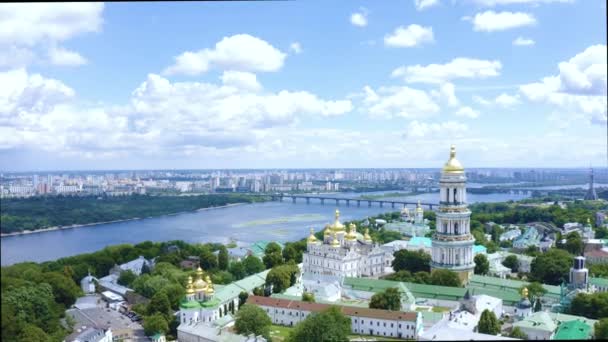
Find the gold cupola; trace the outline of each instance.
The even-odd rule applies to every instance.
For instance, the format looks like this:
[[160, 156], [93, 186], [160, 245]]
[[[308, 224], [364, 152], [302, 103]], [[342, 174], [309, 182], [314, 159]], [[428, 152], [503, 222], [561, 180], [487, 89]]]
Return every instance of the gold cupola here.
[[345, 226], [339, 221], [340, 213], [338, 209], [336, 209], [335, 214], [335, 220], [332, 226], [331, 227], [332, 230], [336, 232], [340, 231], [344, 231]]
[[205, 279], [207, 284], [207, 286], [205, 290], [205, 294], [208, 295], [212, 295], [214, 292], [213, 284], [209, 275], [207, 274]]
[[371, 242], [373, 241], [370, 235], [369, 234], [369, 230], [370, 229], [366, 228], [364, 236], [364, 241], [367, 242]]
[[333, 232], [332, 237], [331, 247], [335, 247], [336, 248], [340, 247], [340, 244], [338, 240], [337, 233], [335, 232]]
[[346, 239], [350, 241], [353, 241], [357, 239], [356, 230], [356, 226], [352, 222], [349, 226], [350, 229], [349, 230], [348, 234], [346, 235]]
[[331, 228], [330, 224], [327, 224], [324, 228], [324, 237], [327, 237], [331, 235]]
[[419, 199], [417, 205], [416, 210], [417, 213], [423, 212], [423, 209], [422, 209], [420, 200]]
[[196, 273], [197, 277], [196, 281], [194, 283], [194, 288], [196, 292], [203, 291], [207, 288], [207, 284], [203, 279], [203, 271], [200, 266], [197, 269]]
[[310, 243], [316, 243], [318, 241], [314, 234], [314, 228], [311, 227], [310, 230], [310, 234], [308, 238], [307, 237], [307, 242]]
[[443, 168], [443, 172], [445, 173], [456, 174], [460, 174], [464, 172], [464, 168], [460, 162], [456, 159], [456, 150], [454, 145], [451, 145], [450, 155], [450, 159], [448, 160]]
[[188, 283], [186, 289], [186, 294], [194, 294], [195, 292], [193, 282], [193, 280], [191, 276], [189, 276], [188, 279]]

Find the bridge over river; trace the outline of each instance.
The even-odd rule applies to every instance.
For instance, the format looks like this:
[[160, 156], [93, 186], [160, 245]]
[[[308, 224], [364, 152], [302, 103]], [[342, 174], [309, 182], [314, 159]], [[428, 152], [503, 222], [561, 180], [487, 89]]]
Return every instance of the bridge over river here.
[[[348, 207], [351, 203], [361, 206], [361, 202], [366, 203], [370, 208], [374, 203], [382, 207], [385, 205], [391, 205], [392, 209], [398, 206], [405, 207], [409, 205], [417, 205], [417, 202], [394, 200], [378, 200], [372, 199], [350, 198], [342, 198], [317, 195], [300, 195], [278, 194], [271, 195], [272, 200], [281, 201], [285, 199], [291, 199], [294, 204], [298, 200], [302, 200], [309, 204], [311, 200], [318, 201], [322, 204], [325, 204], [325, 201], [334, 201], [337, 206], [343, 201]], [[420, 203], [420, 205], [431, 210], [439, 205], [436, 203]]]

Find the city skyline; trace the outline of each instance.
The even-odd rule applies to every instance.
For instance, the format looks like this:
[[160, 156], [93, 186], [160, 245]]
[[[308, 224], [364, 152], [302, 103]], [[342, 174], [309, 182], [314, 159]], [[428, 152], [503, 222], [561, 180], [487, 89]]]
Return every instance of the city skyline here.
[[559, 0], [501, 0], [340, 2], [329, 7], [318, 1], [220, 3], [164, 3], [0, 4], [0, 11], [0, 61], [0, 161], [3, 171], [275, 169], [441, 168], [453, 143], [465, 168], [606, 168], [606, 10], [604, 2]]

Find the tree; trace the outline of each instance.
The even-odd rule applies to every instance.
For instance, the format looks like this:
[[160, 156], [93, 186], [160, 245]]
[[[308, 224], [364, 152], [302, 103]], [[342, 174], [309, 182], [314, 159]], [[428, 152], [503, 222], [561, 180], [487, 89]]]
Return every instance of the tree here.
[[547, 291], [540, 282], [532, 282], [531, 283], [522, 285], [519, 289], [519, 291], [520, 295], [521, 295], [524, 288], [528, 289], [528, 295], [531, 301], [537, 298], [539, 298], [543, 296], [547, 293]]
[[518, 272], [519, 266], [519, 261], [516, 255], [510, 255], [506, 257], [502, 263], [503, 266], [510, 268], [513, 273]]
[[593, 319], [598, 319], [608, 317], [608, 292], [601, 292], [592, 294], [578, 293], [571, 301], [569, 312], [574, 315], [584, 316]]
[[604, 340], [608, 339], [608, 318], [603, 318], [594, 324], [594, 338], [597, 340]]
[[542, 304], [540, 298], [541, 297], [537, 297], [534, 303], [533, 308], [533, 312], [538, 312], [542, 311]]
[[169, 321], [173, 315], [172, 314], [171, 304], [165, 291], [159, 291], [151, 298], [150, 302], [147, 307], [148, 315], [161, 314]]
[[281, 248], [279, 244], [275, 242], [271, 242], [269, 243], [268, 243], [265, 249], [265, 254], [280, 253], [281, 253]]
[[219, 250], [218, 257], [218, 268], [221, 270], [226, 270], [228, 269], [229, 261], [229, 256], [227, 248], [225, 246], [221, 246]]
[[137, 277], [137, 276], [133, 271], [129, 270], [123, 271], [122, 270], [118, 279], [118, 284], [129, 287]]
[[278, 252], [266, 253], [263, 257], [263, 261], [266, 268], [272, 268], [279, 265], [283, 264], [284, 260], [280, 251]]
[[480, 254], [475, 255], [474, 260], [475, 264], [474, 273], [484, 275], [488, 273], [489, 271], [489, 266], [490, 268], [489, 262], [484, 254], [478, 253]]
[[247, 300], [249, 295], [248, 294], [246, 291], [241, 291], [239, 294], [239, 308], [246, 303]]
[[577, 232], [571, 232], [566, 236], [566, 240], [565, 244], [563, 244], [562, 248], [566, 250], [570, 253], [574, 255], [578, 255], [582, 254], [584, 247], [584, 243], [579, 233]]
[[434, 269], [431, 274], [431, 284], [434, 285], [449, 286], [456, 287], [460, 287], [461, 283], [457, 273], [444, 269]]
[[25, 326], [19, 335], [19, 341], [26, 342], [42, 342], [51, 340], [45, 331], [41, 329], [35, 325], [31, 324], [26, 324]]
[[499, 322], [494, 312], [487, 309], [485, 309], [482, 313], [479, 320], [478, 327], [478, 332], [485, 334], [496, 335], [501, 332], [501, 327]]
[[290, 264], [286, 264], [273, 267], [267, 275], [266, 280], [266, 285], [271, 286], [273, 293], [278, 293], [282, 292], [289, 287], [295, 283], [295, 277], [299, 271], [299, 269], [296, 265]]
[[289, 342], [305, 342], [328, 341], [348, 341], [348, 336], [351, 332], [351, 319], [342, 314], [339, 308], [333, 306], [319, 313], [312, 313], [303, 321], [296, 325], [286, 340]]
[[313, 293], [307, 292], [303, 292], [302, 295], [302, 301], [307, 302], [315, 302], [315, 298]]
[[369, 308], [381, 309], [386, 310], [397, 311], [401, 310], [401, 296], [397, 288], [387, 288], [385, 291], [374, 294], [371, 299], [369, 304]]
[[523, 340], [527, 339], [527, 335], [518, 327], [514, 327], [509, 335], [509, 337]]
[[257, 336], [261, 335], [267, 339], [269, 339], [270, 333], [270, 326], [272, 322], [270, 318], [265, 311], [256, 305], [244, 304], [238, 311], [236, 315], [235, 328], [237, 333], [243, 335], [248, 335], [252, 333]]
[[144, 331], [147, 336], [151, 336], [157, 333], [165, 334], [169, 331], [169, 327], [167, 321], [162, 314], [153, 314], [155, 315], [148, 316], [144, 318], [144, 324], [143, 322]]
[[265, 269], [264, 263], [258, 258], [252, 255], [248, 255], [243, 261], [243, 265], [245, 269], [246, 275], [250, 275], [261, 272]]
[[412, 273], [423, 271], [429, 272], [430, 268], [431, 256], [422, 250], [414, 251], [410, 251], [403, 249], [394, 253], [394, 259], [392, 262], [392, 266], [396, 273], [397, 272], [403, 270], [408, 271]]
[[234, 277], [237, 280], [243, 279], [246, 275], [246, 271], [243, 262], [237, 261], [232, 263], [231, 263], [229, 267], [229, 271]]
[[79, 286], [77, 286], [71, 278], [67, 277], [62, 273], [56, 272], [48, 272], [43, 274], [43, 281], [51, 285], [55, 301], [62, 304], [66, 307], [70, 307], [76, 300], [76, 298], [80, 296], [82, 292]]
[[543, 283], [553, 285], [558, 285], [563, 281], [568, 280], [569, 270], [572, 264], [573, 257], [567, 251], [555, 248], [551, 248], [546, 252], [536, 257], [531, 264], [531, 275], [534, 280]]
[[200, 256], [200, 266], [205, 270], [209, 270], [216, 269], [218, 265], [218, 259], [216, 255], [209, 249], [211, 248], [204, 248]]

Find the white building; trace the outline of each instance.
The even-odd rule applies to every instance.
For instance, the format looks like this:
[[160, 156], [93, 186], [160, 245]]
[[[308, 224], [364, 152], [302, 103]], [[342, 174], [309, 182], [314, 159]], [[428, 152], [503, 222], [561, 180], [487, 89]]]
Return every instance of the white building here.
[[92, 276], [91, 275], [89, 271], [88, 275], [81, 280], [81, 288], [84, 294], [93, 293], [95, 293], [95, 285], [94, 280], [96, 280], [96, 278]]
[[64, 341], [69, 342], [113, 342], [112, 336], [112, 332], [110, 328], [106, 329], [91, 327], [77, 329], [74, 333], [67, 336]]
[[339, 211], [335, 210], [335, 223], [325, 226], [323, 242], [318, 241], [312, 229], [307, 242], [307, 251], [303, 253], [303, 281], [304, 291], [310, 292], [327, 300], [336, 300], [340, 298], [340, 294], [333, 291], [331, 297], [325, 297], [327, 287], [340, 287], [344, 277], [378, 276], [384, 274], [384, 268], [390, 263], [386, 251], [373, 242], [367, 230], [364, 235], [356, 233], [355, 226], [351, 224], [347, 233], [344, 225], [339, 220]]
[[[351, 319], [351, 331], [355, 334], [389, 337], [404, 339], [416, 339], [422, 331], [422, 316], [420, 312], [411, 312], [393, 311], [355, 307], [343, 306], [337, 306], [343, 314]], [[255, 305], [263, 309], [271, 319], [274, 324], [289, 326], [294, 326], [305, 319], [311, 313], [323, 311], [329, 308], [330, 304], [313, 303], [268, 297], [254, 296], [249, 296], [247, 303]]]
[[446, 269], [457, 272], [462, 283], [467, 283], [472, 274], [475, 265], [473, 260], [474, 256], [473, 246], [475, 241], [470, 232], [470, 217], [471, 213], [467, 207], [466, 196], [466, 179], [463, 166], [456, 158], [456, 148], [452, 145], [449, 159], [442, 171], [440, 181], [440, 205], [436, 215], [436, 231], [432, 239], [432, 258], [431, 269]]

